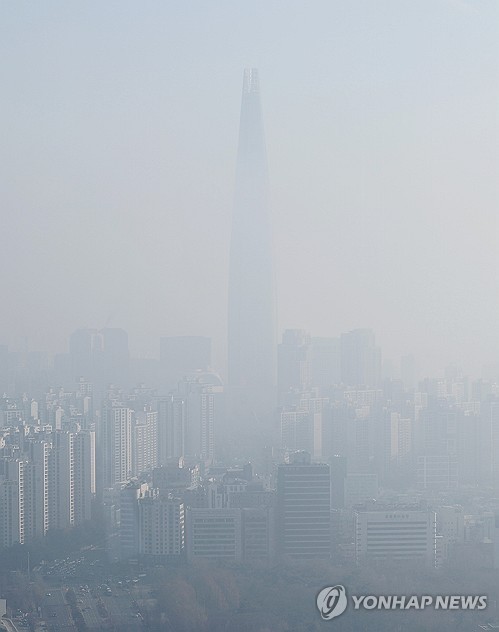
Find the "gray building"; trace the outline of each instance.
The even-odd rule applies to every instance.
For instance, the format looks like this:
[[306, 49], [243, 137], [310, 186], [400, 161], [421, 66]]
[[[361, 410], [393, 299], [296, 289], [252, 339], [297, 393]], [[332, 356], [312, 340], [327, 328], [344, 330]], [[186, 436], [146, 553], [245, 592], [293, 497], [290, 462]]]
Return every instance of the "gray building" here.
[[328, 558], [331, 550], [330, 517], [331, 504], [330, 499], [330, 469], [328, 464], [312, 463], [310, 455], [306, 452], [298, 452], [290, 455], [288, 463], [280, 464], [277, 471], [277, 539], [281, 556], [299, 558]]

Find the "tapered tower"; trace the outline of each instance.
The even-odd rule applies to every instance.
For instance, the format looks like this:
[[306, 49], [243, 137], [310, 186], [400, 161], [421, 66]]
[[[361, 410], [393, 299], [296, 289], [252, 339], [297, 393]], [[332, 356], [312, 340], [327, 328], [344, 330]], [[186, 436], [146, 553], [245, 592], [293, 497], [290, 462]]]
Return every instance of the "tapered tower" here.
[[266, 401], [275, 386], [275, 361], [276, 351], [275, 318], [268, 173], [258, 74], [256, 69], [244, 70], [240, 125], [230, 255], [228, 329], [228, 362], [229, 384], [230, 388], [244, 390], [255, 403], [259, 393]]

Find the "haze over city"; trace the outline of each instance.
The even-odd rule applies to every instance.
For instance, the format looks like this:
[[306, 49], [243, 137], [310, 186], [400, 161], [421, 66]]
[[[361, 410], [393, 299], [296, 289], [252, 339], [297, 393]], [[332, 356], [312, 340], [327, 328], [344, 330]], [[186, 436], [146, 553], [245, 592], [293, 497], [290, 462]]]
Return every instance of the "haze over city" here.
[[47, 2], [0, 4], [1, 105], [2, 308], [0, 312], [0, 632], [269, 632], [319, 632], [331, 623], [341, 632], [499, 630], [499, 266], [497, 217], [499, 206], [499, 4], [491, 0], [373, 0], [214, 2]]
[[494, 363], [499, 354], [499, 290], [497, 228], [499, 8], [494, 1], [385, 1], [172, 3], [90, 2], [3, 3], [1, 9], [2, 144], [0, 151], [3, 179], [0, 196], [6, 228], [0, 258], [3, 276], [0, 341], [14, 350], [66, 351], [70, 333], [77, 328], [121, 327], [128, 331], [133, 356], [157, 357], [159, 336], [200, 334], [214, 338], [214, 365], [225, 374], [229, 243], [237, 145], [242, 67], [259, 68], [269, 166], [279, 338], [285, 328], [304, 328], [316, 336], [333, 336], [358, 327], [372, 327], [387, 359], [414, 352], [423, 374], [435, 374], [453, 361], [478, 377], [484, 364]]

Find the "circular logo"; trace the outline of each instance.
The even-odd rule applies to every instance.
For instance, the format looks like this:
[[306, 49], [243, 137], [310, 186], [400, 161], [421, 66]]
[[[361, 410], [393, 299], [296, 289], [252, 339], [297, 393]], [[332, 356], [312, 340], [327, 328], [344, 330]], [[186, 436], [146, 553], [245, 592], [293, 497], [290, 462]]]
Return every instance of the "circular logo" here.
[[317, 596], [316, 603], [321, 615], [322, 619], [326, 620], [330, 620], [342, 614], [347, 607], [347, 599], [345, 587], [341, 585], [337, 585], [332, 587], [324, 587]]

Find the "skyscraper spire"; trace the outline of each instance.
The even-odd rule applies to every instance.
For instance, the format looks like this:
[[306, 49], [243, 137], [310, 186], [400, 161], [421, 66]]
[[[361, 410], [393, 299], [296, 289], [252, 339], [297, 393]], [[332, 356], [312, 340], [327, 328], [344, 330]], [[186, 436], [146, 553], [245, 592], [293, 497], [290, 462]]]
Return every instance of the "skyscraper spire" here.
[[258, 70], [247, 68], [244, 72], [233, 215], [230, 257], [228, 332], [229, 385], [234, 388], [258, 389], [267, 390], [275, 385], [275, 358], [276, 348], [274, 314], [274, 297], [267, 161], [260, 98]]

